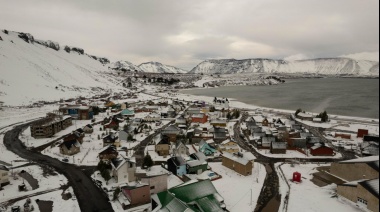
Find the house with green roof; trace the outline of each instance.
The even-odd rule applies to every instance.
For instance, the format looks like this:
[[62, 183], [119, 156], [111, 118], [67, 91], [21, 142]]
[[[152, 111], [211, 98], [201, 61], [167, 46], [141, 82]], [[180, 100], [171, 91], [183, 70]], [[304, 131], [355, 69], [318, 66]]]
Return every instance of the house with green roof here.
[[155, 212], [183, 211], [190, 212], [190, 211], [199, 212], [222, 212], [226, 210], [223, 197], [219, 194], [210, 180], [206, 180], [200, 181], [193, 180], [172, 188], [166, 191], [161, 192], [152, 196], [152, 211]]
[[121, 115], [124, 117], [122, 118], [133, 117], [135, 116], [135, 114], [134, 110], [125, 109], [121, 111]]

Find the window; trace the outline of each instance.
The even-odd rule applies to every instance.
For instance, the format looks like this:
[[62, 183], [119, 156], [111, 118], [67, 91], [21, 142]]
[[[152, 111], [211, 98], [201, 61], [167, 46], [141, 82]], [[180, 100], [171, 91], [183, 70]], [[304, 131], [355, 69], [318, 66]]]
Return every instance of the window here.
[[155, 186], [151, 186], [150, 189], [155, 189]]
[[362, 204], [367, 205], [367, 201], [359, 197], [357, 198], [357, 202], [358, 202]]

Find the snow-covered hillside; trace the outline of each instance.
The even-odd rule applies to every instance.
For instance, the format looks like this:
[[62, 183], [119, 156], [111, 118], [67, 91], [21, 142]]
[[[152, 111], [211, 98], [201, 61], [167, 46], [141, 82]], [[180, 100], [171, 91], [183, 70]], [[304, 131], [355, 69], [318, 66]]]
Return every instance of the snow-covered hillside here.
[[136, 66], [130, 62], [126, 61], [118, 61], [111, 63], [109, 66], [111, 69], [121, 71], [131, 71], [144, 72], [137, 66]]
[[143, 63], [138, 66], [141, 70], [145, 72], [158, 73], [187, 73], [188, 71], [175, 67], [167, 65], [162, 64], [158, 62], [146, 62], [148, 63]]
[[51, 41], [34, 40], [33, 35], [2, 30], [0, 33], [0, 101], [2, 101], [7, 105], [16, 105], [27, 104], [41, 100], [58, 100], [61, 98], [71, 98], [77, 96], [87, 96], [101, 93], [109, 89], [116, 91], [123, 89], [116, 77], [112, 75], [105, 64], [109, 63], [108, 59], [94, 56], [86, 54], [83, 49], [75, 47], [62, 46], [55, 42]]
[[355, 60], [347, 58], [325, 58], [321, 59], [314, 59], [290, 61], [283, 60], [261, 59], [251, 59], [239, 60], [231, 59], [207, 60], [199, 64], [188, 73], [220, 73], [224, 74], [237, 73], [302, 73], [313, 74], [338, 75], [370, 76], [379, 76], [379, 64], [378, 62], [362, 60]]

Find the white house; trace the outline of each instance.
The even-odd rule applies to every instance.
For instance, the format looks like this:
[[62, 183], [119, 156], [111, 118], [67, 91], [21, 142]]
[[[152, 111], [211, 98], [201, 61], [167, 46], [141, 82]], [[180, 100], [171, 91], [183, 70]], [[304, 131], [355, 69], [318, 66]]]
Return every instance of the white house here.
[[116, 183], [127, 182], [132, 182], [136, 180], [135, 174], [136, 168], [136, 162], [134, 157], [129, 158], [119, 157], [119, 158], [111, 160], [112, 171], [112, 175], [116, 181]]
[[151, 113], [149, 114], [142, 119], [146, 122], [153, 122], [160, 121], [161, 118], [160, 115], [159, 115], [155, 113]]
[[4, 184], [5, 185], [9, 184], [9, 180], [8, 176], [9, 170], [8, 168], [2, 165], [0, 165], [0, 186], [1, 188]]

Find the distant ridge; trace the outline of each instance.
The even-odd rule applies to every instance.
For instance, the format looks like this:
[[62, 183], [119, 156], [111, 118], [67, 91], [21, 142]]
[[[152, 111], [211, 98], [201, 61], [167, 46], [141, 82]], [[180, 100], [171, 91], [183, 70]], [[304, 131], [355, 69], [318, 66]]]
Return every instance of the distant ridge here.
[[189, 73], [202, 73], [206, 74], [219, 73], [223, 74], [242, 73], [298, 73], [313, 74], [336, 75], [367, 76], [372, 76], [379, 77], [379, 62], [363, 60], [356, 60], [348, 58], [322, 58], [290, 61], [284, 60], [279, 60], [260, 58], [255, 59], [245, 59], [241, 60], [231, 59], [215, 59], [207, 60], [202, 62], [192, 69]]

